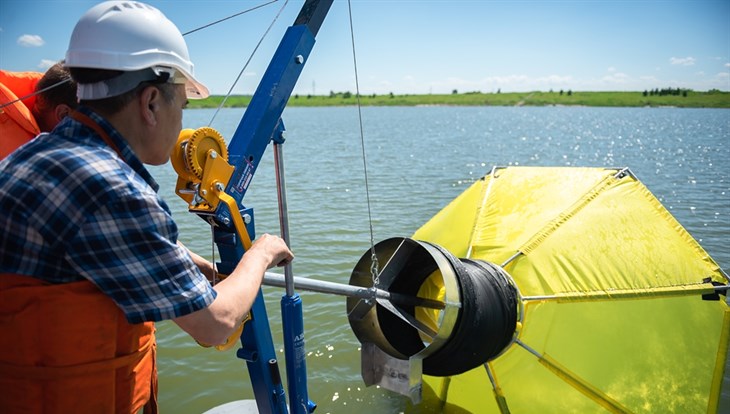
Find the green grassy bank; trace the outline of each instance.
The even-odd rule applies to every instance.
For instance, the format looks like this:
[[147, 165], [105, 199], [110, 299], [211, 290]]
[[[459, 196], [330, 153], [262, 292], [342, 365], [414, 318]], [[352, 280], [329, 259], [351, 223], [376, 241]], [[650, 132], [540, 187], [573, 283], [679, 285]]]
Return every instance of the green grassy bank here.
[[[435, 95], [395, 95], [391, 94], [381, 95], [362, 95], [359, 103], [363, 106], [406, 106], [429, 105], [498, 106], [547, 106], [554, 105], [612, 107], [660, 107], [664, 106], [694, 108], [730, 108], [730, 92], [717, 91], [699, 92], [687, 90], [677, 90], [673, 93], [634, 92], [537, 92], [515, 93], [484, 93], [476, 92]], [[289, 101], [288, 106], [338, 106], [357, 105], [357, 100], [354, 94], [348, 92], [325, 95], [293, 95]], [[215, 95], [203, 100], [191, 100], [187, 108], [214, 108], [219, 106], [224, 96]], [[234, 95], [226, 100], [225, 107], [247, 107], [252, 96], [244, 95]]]

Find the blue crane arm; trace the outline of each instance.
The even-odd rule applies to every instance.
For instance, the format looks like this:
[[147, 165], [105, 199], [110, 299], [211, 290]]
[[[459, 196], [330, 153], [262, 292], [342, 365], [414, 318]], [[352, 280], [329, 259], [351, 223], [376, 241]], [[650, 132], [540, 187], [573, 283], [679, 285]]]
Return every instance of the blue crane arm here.
[[[243, 208], [243, 199], [265, 151], [271, 141], [282, 142], [284, 127], [281, 116], [296, 83], [315, 43], [315, 37], [334, 0], [307, 0], [302, 7], [293, 25], [287, 29], [242, 118], [228, 146], [229, 162], [235, 169], [224, 191], [233, 198], [238, 206], [242, 207], [242, 216], [253, 219], [253, 210]], [[216, 236], [221, 256], [223, 269], [232, 270], [238, 262], [245, 250], [242, 243], [235, 236], [235, 230], [231, 224], [233, 220], [227, 205], [222, 205], [216, 209], [216, 221], [220, 230]], [[253, 221], [247, 220], [247, 229], [251, 239], [255, 237]]]
[[[228, 146], [228, 160], [234, 170], [224, 192], [236, 202], [219, 204], [215, 211], [214, 240], [218, 247], [221, 261], [218, 265], [219, 272], [229, 275], [245, 253], [244, 237], [254, 238], [253, 210], [243, 207], [243, 198], [261, 159], [270, 142], [283, 142], [284, 127], [281, 116], [296, 83], [315, 43], [315, 37], [334, 0], [306, 0], [294, 24], [287, 29], [242, 118]], [[246, 324], [240, 338], [242, 346], [236, 355], [246, 361], [259, 413], [287, 413], [286, 399], [281, 382], [263, 295], [260, 289], [251, 310], [251, 318]], [[311, 413], [316, 406], [308, 398], [306, 388], [306, 367], [302, 364], [289, 363], [289, 352], [287, 348], [287, 373], [291, 382], [298, 385], [292, 391], [292, 413]], [[291, 305], [283, 306], [285, 325], [293, 325], [303, 331], [301, 319], [301, 303], [296, 295], [282, 302], [295, 302], [293, 313]], [[236, 221], [233, 215], [240, 213], [245, 219], [247, 235], [241, 236], [231, 224]], [[291, 333], [292, 338], [284, 337], [287, 344], [297, 341], [303, 349], [303, 333]], [[293, 372], [289, 372], [290, 364], [297, 367]], [[236, 206], [240, 209], [237, 213], [230, 210]]]
[[269, 143], [273, 140], [277, 141], [281, 139], [279, 135], [283, 129], [280, 118], [296, 83], [315, 43], [315, 36], [333, 0], [310, 0], [304, 4], [293, 26], [288, 28], [255, 92], [229, 145], [229, 162], [236, 168], [230, 181], [226, 192], [240, 203], [262, 156]]

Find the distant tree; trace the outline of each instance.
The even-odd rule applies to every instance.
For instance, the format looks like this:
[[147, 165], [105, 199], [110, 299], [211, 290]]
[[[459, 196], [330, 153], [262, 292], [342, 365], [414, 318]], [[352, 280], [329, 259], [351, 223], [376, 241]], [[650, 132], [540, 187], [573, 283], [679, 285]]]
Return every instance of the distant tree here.
[[643, 91], [643, 96], [646, 97], [648, 96], [649, 92], [646, 90]]
[[311, 93], [310, 95], [309, 93], [307, 96], [307, 99], [311, 99], [312, 97]]
[[501, 92], [501, 88], [498, 88], [497, 92], [495, 93], [500, 94]]
[[347, 91], [348, 92], [344, 92], [343, 97], [344, 99], [348, 99], [352, 97], [352, 96], [351, 92]]
[[337, 94], [333, 91], [330, 91], [329, 96], [330, 98], [334, 98], [336, 95]]
[[299, 98], [299, 94], [295, 94], [294, 97], [294, 99], [298, 99]]
[[453, 89], [452, 92], [453, 96], [454, 95], [458, 94], [458, 90], [457, 89]]
[[394, 96], [393, 92], [390, 92], [389, 95], [390, 98], [394, 98]]
[[562, 96], [564, 92], [563, 92], [562, 88], [559, 92], [559, 96], [560, 94]]
[[568, 90], [567, 95], [570, 96], [572, 95], [572, 90]]

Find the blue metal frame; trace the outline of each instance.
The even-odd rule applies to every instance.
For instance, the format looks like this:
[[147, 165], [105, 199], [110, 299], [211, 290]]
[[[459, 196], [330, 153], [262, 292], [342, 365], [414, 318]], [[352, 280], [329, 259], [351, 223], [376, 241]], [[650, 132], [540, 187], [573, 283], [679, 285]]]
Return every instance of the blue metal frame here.
[[[287, 29], [228, 147], [229, 162], [235, 169], [225, 191], [229, 195], [235, 199], [243, 217], [247, 217], [246, 226], [251, 239], [256, 238], [252, 209], [243, 207], [242, 200], [263, 155], [271, 140], [282, 144], [284, 127], [281, 116], [296, 83], [315, 43], [315, 37], [331, 5], [334, 0], [306, 0], [293, 26]], [[246, 360], [259, 412], [264, 413], [287, 413], [286, 397], [282, 386], [263, 295], [260, 289], [251, 311], [251, 320], [247, 322], [241, 336], [242, 348], [237, 352], [238, 357]], [[281, 301], [286, 355], [287, 377], [291, 398], [291, 413], [312, 413], [316, 405], [307, 398], [302, 305], [299, 295], [284, 295]], [[220, 273], [230, 274], [245, 252], [242, 241], [237, 237], [230, 210], [221, 202], [215, 213], [214, 240], [218, 247], [221, 260], [218, 266]]]

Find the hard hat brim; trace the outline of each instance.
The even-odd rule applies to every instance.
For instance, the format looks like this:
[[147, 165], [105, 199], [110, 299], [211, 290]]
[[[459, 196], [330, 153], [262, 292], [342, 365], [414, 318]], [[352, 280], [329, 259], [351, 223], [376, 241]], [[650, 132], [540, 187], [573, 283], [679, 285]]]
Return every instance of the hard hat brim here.
[[190, 74], [186, 71], [181, 68], [176, 68], [185, 76], [186, 80], [185, 87], [186, 91], [186, 95], [188, 99], [204, 99], [210, 96], [208, 88], [196, 79]]

